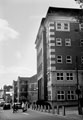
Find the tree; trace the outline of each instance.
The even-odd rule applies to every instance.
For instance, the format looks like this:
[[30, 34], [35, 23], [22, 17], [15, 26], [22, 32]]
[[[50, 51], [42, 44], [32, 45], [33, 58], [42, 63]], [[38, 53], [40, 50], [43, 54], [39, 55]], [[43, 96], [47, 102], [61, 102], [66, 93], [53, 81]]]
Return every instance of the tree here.
[[83, 8], [83, 0], [75, 0], [80, 6], [80, 8]]
[[83, 0], [73, 0], [80, 5], [80, 10], [81, 8], [79, 15], [78, 13], [78, 17], [77, 15], [76, 18], [79, 23], [83, 23]]

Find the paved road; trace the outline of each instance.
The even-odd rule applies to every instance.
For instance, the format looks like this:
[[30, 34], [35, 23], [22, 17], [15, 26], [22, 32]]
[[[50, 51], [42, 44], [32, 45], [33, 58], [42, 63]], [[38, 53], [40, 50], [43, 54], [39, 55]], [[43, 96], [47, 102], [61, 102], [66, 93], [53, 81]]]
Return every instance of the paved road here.
[[46, 114], [42, 112], [33, 111], [29, 109], [28, 111], [23, 113], [20, 109], [17, 113], [13, 113], [12, 110], [0, 110], [0, 120], [68, 120], [68, 119], [60, 116], [60, 117], [55, 115], [47, 114], [49, 113]]
[[76, 120], [72, 118], [72, 119], [69, 118], [69, 117], [54, 115], [49, 113], [41, 112], [29, 109], [28, 111], [23, 113], [22, 110], [19, 110], [17, 113], [13, 113], [12, 110], [0, 110], [0, 120], [74, 120]]

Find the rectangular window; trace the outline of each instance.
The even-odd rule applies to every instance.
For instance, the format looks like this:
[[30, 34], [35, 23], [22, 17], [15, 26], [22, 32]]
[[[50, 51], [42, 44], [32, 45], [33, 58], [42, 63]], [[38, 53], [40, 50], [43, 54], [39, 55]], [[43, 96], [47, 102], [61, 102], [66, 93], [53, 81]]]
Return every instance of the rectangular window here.
[[67, 91], [67, 100], [75, 100], [75, 92], [73, 91]]
[[83, 31], [83, 24], [82, 22], [79, 26], [81, 31]]
[[61, 24], [62, 23], [58, 23], [56, 24], [57, 26], [57, 30], [61, 30], [62, 29]]
[[62, 46], [62, 39], [60, 38], [56, 38], [56, 46]]
[[57, 56], [57, 63], [62, 63], [62, 56]]
[[70, 31], [70, 28], [69, 23], [60, 22], [56, 22], [56, 31]]
[[67, 80], [73, 80], [73, 73], [66, 73], [66, 76]]
[[69, 28], [68, 24], [69, 23], [64, 23], [64, 30], [68, 30], [68, 26]]
[[65, 41], [65, 46], [71, 46], [71, 39], [66, 38]]
[[63, 80], [63, 73], [57, 73], [57, 80]]
[[81, 64], [83, 64], [83, 56], [81, 56]]
[[65, 92], [63, 91], [57, 91], [57, 100], [65, 100]]
[[66, 63], [72, 63], [72, 57], [70, 56], [66, 56]]
[[83, 39], [81, 39], [80, 42], [80, 46], [82, 46], [83, 48]]

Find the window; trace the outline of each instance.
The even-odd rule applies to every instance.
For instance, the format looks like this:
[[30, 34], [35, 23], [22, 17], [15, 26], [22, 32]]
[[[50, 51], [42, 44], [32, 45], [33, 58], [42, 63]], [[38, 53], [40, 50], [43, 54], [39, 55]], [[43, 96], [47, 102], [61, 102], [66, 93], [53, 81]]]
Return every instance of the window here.
[[62, 29], [61, 24], [62, 23], [58, 23], [56, 24], [57, 30], [61, 30]]
[[62, 56], [57, 56], [57, 63], [62, 63]]
[[66, 38], [65, 41], [65, 46], [71, 46], [71, 39]]
[[82, 46], [83, 48], [83, 39], [81, 39], [80, 42], [80, 46]]
[[83, 31], [83, 23], [81, 23], [80, 26], [79, 26], [81, 31]]
[[69, 23], [60, 22], [56, 22], [56, 30], [59, 31], [70, 31], [70, 28]]
[[65, 92], [63, 91], [57, 91], [57, 100], [64, 100], [65, 98]]
[[63, 80], [63, 73], [57, 73], [57, 80]]
[[70, 100], [75, 100], [75, 92], [73, 91], [67, 91], [67, 99]]
[[62, 46], [62, 42], [61, 38], [56, 38], [56, 46]]
[[81, 64], [83, 64], [83, 56], [81, 56]]
[[68, 30], [68, 23], [64, 23], [64, 30]]
[[66, 63], [72, 63], [72, 57], [70, 56], [66, 56]]
[[73, 73], [66, 73], [66, 76], [67, 80], [73, 80]]

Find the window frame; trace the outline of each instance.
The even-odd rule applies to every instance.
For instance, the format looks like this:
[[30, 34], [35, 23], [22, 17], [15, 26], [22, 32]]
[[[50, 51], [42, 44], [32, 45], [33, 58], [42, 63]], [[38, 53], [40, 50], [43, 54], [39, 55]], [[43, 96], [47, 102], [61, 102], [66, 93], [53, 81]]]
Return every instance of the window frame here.
[[[71, 46], [71, 39], [69, 38], [65, 38], [65, 46]], [[69, 40], [69, 41], [68, 42], [68, 40]]]
[[[68, 55], [66, 57], [66, 62], [68, 64], [72, 64], [72, 56]], [[67, 58], [68, 57], [70, 57], [70, 59]], [[67, 61], [70, 60], [70, 62]]]
[[83, 64], [83, 56], [81, 56], [81, 64]]
[[[58, 21], [56, 23], [56, 31], [70, 31], [70, 23], [68, 22], [64, 22], [60, 21], [62, 22]], [[66, 28], [67, 27], [65, 30], [65, 24], [66, 26], [67, 24]], [[60, 25], [60, 26], [59, 27], [59, 25]]]
[[[75, 100], [75, 91], [71, 90], [67, 91], [67, 100]], [[72, 99], [72, 95], [74, 98], [74, 99]], [[68, 97], [69, 95], [69, 99]], [[68, 93], [69, 92], [71, 93]], [[73, 93], [72, 94], [72, 92], [73, 92]]]
[[[72, 81], [73, 80], [73, 76], [74, 77], [72, 72], [67, 72], [66, 74], [66, 78], [68, 81]], [[67, 75], [68, 74], [70, 75]], [[71, 74], [72, 74], [72, 75], [71, 76]], [[72, 78], [72, 79], [71, 80], [71, 78]]]
[[80, 31], [82, 31], [83, 33], [83, 23], [80, 23], [79, 25]]
[[62, 39], [60, 38], [56, 38], [56, 46], [62, 46]]
[[[62, 56], [60, 55], [57, 56], [57, 64], [58, 63], [62, 63], [62, 58]], [[58, 58], [59, 57], [61, 57], [61, 61], [61, 62], [59, 62], [60, 58]]]
[[[57, 72], [57, 81], [61, 81], [64, 80], [63, 73], [61, 72]], [[61, 74], [62, 74], [62, 75], [61, 76]], [[58, 80], [58, 78], [59, 78], [59, 79]]]
[[80, 46], [83, 47], [83, 39], [80, 39]]
[[[57, 91], [57, 100], [60, 101], [64, 101], [65, 99], [65, 91], [61, 90], [59, 91]], [[58, 92], [59, 92], [59, 93], [58, 94]], [[62, 92], [63, 92], [63, 93], [62, 94]], [[59, 97], [58, 98], [58, 96], [59, 96]], [[59, 98], [60, 98], [60, 99], [59, 100]], [[63, 100], [63, 98], [64, 98], [64, 99]]]

